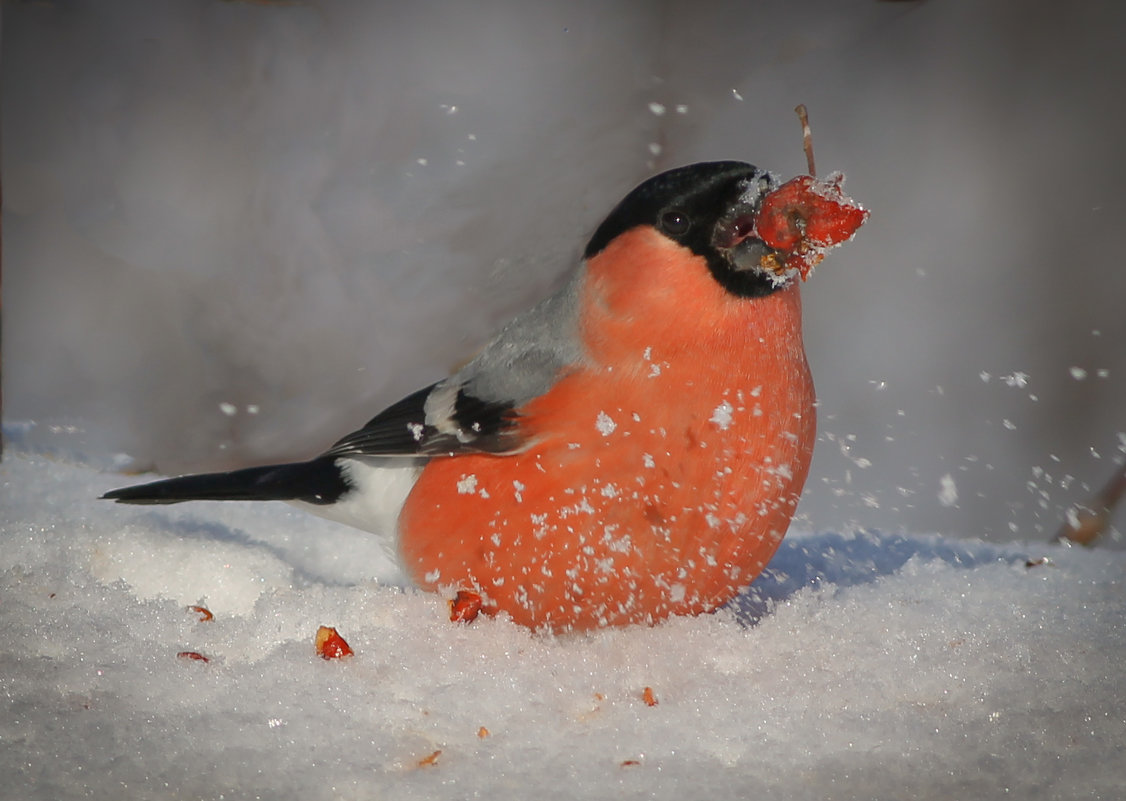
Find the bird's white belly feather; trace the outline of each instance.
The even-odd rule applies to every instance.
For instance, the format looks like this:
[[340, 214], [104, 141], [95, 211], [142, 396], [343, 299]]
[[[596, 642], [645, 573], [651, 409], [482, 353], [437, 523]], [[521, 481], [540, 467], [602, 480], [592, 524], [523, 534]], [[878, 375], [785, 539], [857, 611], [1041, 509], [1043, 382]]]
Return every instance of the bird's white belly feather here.
[[341, 458], [336, 461], [346, 481], [354, 488], [332, 504], [320, 505], [291, 500], [293, 505], [324, 518], [370, 532], [376, 536], [388, 557], [396, 566], [400, 565], [398, 526], [399, 513], [422, 469], [423, 462], [418, 460], [387, 458], [360, 459], [354, 458]]

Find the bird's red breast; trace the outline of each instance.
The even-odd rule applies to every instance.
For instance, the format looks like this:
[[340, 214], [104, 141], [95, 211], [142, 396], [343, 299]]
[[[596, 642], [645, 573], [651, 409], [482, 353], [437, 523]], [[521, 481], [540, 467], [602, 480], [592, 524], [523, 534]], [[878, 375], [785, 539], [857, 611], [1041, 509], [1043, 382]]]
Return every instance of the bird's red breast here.
[[475, 590], [488, 608], [506, 612], [518, 623], [560, 631], [660, 620], [668, 615], [707, 612], [727, 602], [759, 574], [785, 535], [806, 477], [815, 438], [814, 392], [802, 344], [800, 294], [796, 283], [760, 298], [740, 298], [726, 291], [709, 273], [706, 260], [644, 225], [622, 234], [586, 263], [579, 301], [580, 336], [586, 359], [544, 393], [519, 409], [520, 427], [532, 444], [515, 455], [464, 455], [430, 460], [411, 492], [399, 517], [401, 557], [410, 576], [422, 589]]

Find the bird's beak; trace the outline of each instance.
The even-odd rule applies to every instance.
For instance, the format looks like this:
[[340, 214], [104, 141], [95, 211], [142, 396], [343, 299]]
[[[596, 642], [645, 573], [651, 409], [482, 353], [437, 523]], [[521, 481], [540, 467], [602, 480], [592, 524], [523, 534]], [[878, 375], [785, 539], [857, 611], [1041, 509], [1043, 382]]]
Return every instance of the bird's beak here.
[[756, 227], [764, 198], [778, 187], [778, 180], [770, 173], [762, 172], [748, 182], [742, 194], [726, 215], [719, 220], [713, 233], [712, 244], [718, 250], [726, 254], [732, 270], [739, 272], [750, 271], [765, 273], [764, 266], [779, 261], [778, 254], [759, 237]]
[[716, 249], [727, 254], [731, 269], [738, 272], [747, 271], [763, 272], [762, 265], [771, 261], [771, 256], [777, 252], [766, 245], [757, 235], [755, 229], [759, 206], [740, 203], [730, 214], [721, 219], [713, 235], [713, 244]]

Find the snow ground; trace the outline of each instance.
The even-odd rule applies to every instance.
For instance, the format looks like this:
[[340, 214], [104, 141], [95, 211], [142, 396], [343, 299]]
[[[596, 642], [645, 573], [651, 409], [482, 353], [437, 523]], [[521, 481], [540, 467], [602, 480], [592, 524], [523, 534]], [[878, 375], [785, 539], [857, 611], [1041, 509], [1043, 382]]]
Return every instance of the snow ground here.
[[[29, 452], [9, 452], [0, 468], [0, 677], [6, 710], [0, 718], [0, 770], [7, 797], [26, 799], [117, 798], [421, 799], [426, 798], [976, 798], [1067, 799], [1120, 797], [1126, 741], [1126, 629], [1123, 625], [1125, 553], [886, 534], [792, 533], [752, 592], [721, 614], [575, 637], [545, 638], [496, 619], [450, 625], [443, 599], [390, 586], [369, 537], [280, 505], [206, 504], [138, 510], [95, 500], [122, 477]], [[316, 625], [335, 625], [357, 652], [351, 659], [330, 663], [313, 655]], [[216, 617], [203, 623], [186, 606], [205, 604]], [[176, 657], [181, 650], [203, 653], [210, 663]], [[644, 687], [651, 687], [658, 705], [643, 703]]]

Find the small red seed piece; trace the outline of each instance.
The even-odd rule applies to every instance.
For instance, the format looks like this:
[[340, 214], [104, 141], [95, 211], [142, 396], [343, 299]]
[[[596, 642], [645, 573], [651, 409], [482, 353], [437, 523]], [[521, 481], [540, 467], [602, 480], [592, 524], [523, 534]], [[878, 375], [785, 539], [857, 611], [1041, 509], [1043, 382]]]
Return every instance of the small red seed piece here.
[[482, 610], [482, 599], [480, 595], [470, 591], [462, 590], [457, 592], [456, 596], [450, 603], [450, 622], [472, 622]]
[[213, 613], [205, 607], [197, 605], [190, 605], [187, 610], [197, 613], [201, 622], [208, 622], [214, 619]]
[[419, 767], [427, 767], [436, 765], [439, 757], [442, 753], [440, 749], [433, 752], [419, 761], [418, 764]]
[[320, 626], [316, 634], [315, 645], [317, 654], [325, 659], [336, 659], [353, 655], [353, 650], [334, 627]]
[[177, 658], [187, 659], [209, 663], [210, 659], [199, 652], [191, 651], [183, 651], [177, 653]]
[[658, 705], [658, 701], [651, 687], [646, 686], [642, 693], [642, 699], [645, 703], [647, 705], [652, 707]]

